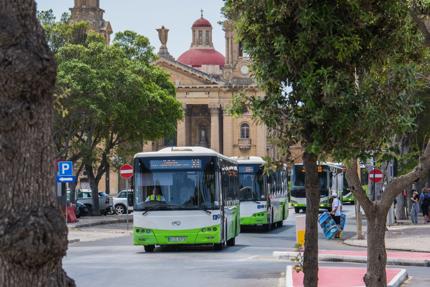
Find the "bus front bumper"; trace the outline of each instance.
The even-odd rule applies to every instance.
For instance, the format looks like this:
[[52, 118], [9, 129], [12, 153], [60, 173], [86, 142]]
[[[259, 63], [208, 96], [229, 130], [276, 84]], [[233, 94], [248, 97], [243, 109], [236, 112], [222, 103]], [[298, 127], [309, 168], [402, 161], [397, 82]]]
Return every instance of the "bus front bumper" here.
[[170, 245], [187, 244], [191, 245], [198, 244], [209, 244], [220, 243], [221, 239], [221, 230], [219, 225], [214, 225], [214, 226], [185, 230], [165, 230], [149, 229], [145, 228], [135, 227], [133, 231], [133, 239], [134, 245]]
[[260, 212], [256, 213], [251, 216], [245, 217], [241, 217], [240, 220], [240, 225], [258, 225], [267, 224], [268, 222], [268, 212], [266, 211], [262, 212]]

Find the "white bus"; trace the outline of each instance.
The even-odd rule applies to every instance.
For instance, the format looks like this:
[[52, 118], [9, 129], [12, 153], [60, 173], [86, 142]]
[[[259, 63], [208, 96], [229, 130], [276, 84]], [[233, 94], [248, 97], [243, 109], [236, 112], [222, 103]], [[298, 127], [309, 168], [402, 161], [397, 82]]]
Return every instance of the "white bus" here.
[[[321, 163], [317, 165], [320, 184], [320, 208], [323, 209], [331, 210], [330, 197], [333, 193], [337, 193], [341, 201], [344, 188], [344, 172], [343, 168], [340, 164], [332, 163]], [[290, 199], [291, 205], [295, 208], [295, 212], [298, 213], [306, 210], [305, 174], [305, 172], [303, 164], [295, 164], [291, 171], [291, 182]]]
[[288, 201], [287, 190], [288, 192], [287, 172], [286, 167], [265, 175], [264, 172], [264, 165], [265, 161], [260, 157], [251, 156], [246, 158], [233, 158], [238, 161], [239, 167], [239, 181], [240, 187], [239, 191], [240, 207], [240, 222], [242, 226], [262, 226], [268, 229], [282, 226], [283, 222], [288, 216]]
[[186, 244], [193, 245], [198, 244], [213, 245], [216, 250], [222, 249], [225, 244], [229, 246], [235, 245], [235, 239], [240, 231], [240, 215], [238, 195], [238, 171], [237, 162], [210, 149], [199, 147], [176, 147], [163, 149], [157, 152], [138, 153], [134, 156], [134, 187], [133, 240], [135, 245], [143, 245], [146, 252], [153, 252], [156, 246]]

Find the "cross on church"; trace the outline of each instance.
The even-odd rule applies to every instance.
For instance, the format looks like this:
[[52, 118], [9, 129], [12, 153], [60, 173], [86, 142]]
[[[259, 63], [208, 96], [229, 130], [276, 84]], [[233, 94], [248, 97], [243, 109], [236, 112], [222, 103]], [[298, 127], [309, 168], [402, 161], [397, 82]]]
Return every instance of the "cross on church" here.
[[201, 10], [201, 18], [203, 18], [203, 14], [204, 10], [202, 8]]

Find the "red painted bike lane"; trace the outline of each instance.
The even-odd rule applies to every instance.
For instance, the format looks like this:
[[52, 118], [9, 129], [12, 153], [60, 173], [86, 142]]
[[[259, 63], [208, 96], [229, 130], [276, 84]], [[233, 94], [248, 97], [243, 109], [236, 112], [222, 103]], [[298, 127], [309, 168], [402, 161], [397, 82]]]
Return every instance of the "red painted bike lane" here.
[[[318, 286], [321, 287], [364, 287], [363, 277], [366, 272], [366, 268], [352, 267], [342, 267], [320, 267], [318, 277], [319, 277]], [[388, 286], [399, 286], [407, 277], [406, 269], [399, 269], [389, 268], [387, 271], [387, 282]], [[294, 271], [290, 266], [287, 270], [287, 287], [303, 287], [303, 272], [298, 273]]]

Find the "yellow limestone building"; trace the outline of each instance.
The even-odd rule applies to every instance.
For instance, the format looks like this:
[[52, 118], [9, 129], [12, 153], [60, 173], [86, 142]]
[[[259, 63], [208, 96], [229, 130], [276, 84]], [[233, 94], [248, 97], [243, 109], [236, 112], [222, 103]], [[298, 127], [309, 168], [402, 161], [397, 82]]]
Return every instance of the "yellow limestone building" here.
[[228, 156], [248, 156], [252, 155], [263, 156], [275, 156], [274, 149], [268, 142], [268, 131], [264, 125], [256, 124], [249, 113], [245, 113], [242, 117], [238, 118], [232, 116], [229, 111], [234, 95], [240, 94], [263, 97], [264, 93], [257, 86], [250, 73], [250, 60], [243, 52], [240, 44], [236, 41], [232, 22], [224, 21], [226, 55], [225, 56], [214, 49], [212, 38], [212, 26], [210, 22], [202, 16], [193, 23], [191, 29], [191, 48], [175, 59], [168, 53], [167, 43], [169, 30], [164, 27], [157, 29], [161, 45], [159, 52], [159, 58], [155, 64], [160, 67], [168, 73], [176, 87], [176, 97], [182, 104], [184, 111], [184, 120], [178, 122], [176, 136], [172, 139], [144, 143], [144, 151], [155, 151], [167, 146], [202, 146], [211, 148]]

